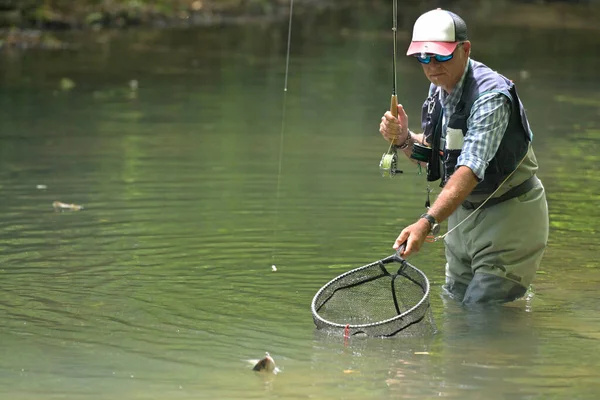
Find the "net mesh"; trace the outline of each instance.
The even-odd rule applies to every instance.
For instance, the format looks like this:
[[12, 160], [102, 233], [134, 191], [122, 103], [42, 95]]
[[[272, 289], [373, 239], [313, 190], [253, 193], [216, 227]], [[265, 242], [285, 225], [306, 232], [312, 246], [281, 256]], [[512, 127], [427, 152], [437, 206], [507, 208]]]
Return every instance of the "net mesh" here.
[[311, 306], [314, 321], [318, 329], [323, 329], [333, 334], [347, 331], [350, 335], [363, 334], [370, 336], [387, 337], [399, 334], [410, 335], [432, 333], [436, 330], [429, 305], [429, 282], [425, 274], [397, 255], [393, 255], [387, 258], [350, 271], [335, 278], [318, 291], [314, 298]]

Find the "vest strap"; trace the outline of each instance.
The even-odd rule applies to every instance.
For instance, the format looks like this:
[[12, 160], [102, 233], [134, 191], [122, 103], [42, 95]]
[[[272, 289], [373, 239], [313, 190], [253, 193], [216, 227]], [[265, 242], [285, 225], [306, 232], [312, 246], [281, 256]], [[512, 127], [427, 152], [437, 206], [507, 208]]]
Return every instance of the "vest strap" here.
[[[488, 208], [510, 199], [520, 196], [530, 191], [535, 185], [535, 174], [522, 183], [514, 187], [505, 193], [501, 196], [489, 199], [483, 206], [482, 209]], [[463, 208], [470, 210], [474, 210], [478, 208], [483, 202], [474, 203], [465, 200], [462, 204]]]

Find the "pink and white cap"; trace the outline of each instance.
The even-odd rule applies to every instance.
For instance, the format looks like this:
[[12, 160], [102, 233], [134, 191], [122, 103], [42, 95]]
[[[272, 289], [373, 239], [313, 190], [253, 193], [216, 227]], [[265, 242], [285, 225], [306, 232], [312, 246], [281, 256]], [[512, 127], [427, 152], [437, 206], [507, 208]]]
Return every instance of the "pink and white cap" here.
[[466, 23], [457, 15], [449, 11], [438, 9], [427, 12], [421, 15], [416, 21], [413, 28], [413, 32], [412, 41], [408, 49], [407, 54], [409, 56], [422, 53], [430, 53], [442, 55], [451, 55], [459, 43], [468, 40]]

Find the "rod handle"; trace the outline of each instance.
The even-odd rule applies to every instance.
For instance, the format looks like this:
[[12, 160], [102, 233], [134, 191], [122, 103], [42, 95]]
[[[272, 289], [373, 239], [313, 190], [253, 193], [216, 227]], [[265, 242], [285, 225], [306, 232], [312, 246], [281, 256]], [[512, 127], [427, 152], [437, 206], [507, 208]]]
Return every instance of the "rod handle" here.
[[393, 94], [391, 97], [391, 100], [390, 111], [394, 117], [398, 118], [398, 102], [397, 95]]

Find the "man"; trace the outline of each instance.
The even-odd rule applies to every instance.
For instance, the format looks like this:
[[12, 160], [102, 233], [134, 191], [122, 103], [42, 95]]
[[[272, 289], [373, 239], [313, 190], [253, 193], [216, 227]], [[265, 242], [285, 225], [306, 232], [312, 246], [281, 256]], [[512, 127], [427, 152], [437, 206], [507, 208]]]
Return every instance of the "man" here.
[[547, 243], [549, 226], [547, 204], [543, 185], [536, 176], [537, 162], [531, 146], [532, 135], [524, 108], [511, 81], [470, 57], [471, 44], [468, 39], [466, 24], [459, 16], [446, 10], [436, 9], [421, 15], [414, 24], [412, 40], [407, 53], [421, 63], [424, 73], [431, 83], [429, 93], [422, 112], [422, 135], [408, 130], [408, 117], [402, 106], [398, 105], [398, 118], [387, 111], [381, 120], [380, 133], [408, 156], [427, 166], [427, 181], [441, 180], [442, 190], [433, 204], [418, 220], [401, 231], [393, 246], [396, 250], [406, 242], [402, 255], [406, 257], [418, 251], [429, 234], [436, 234], [442, 221], [448, 220], [448, 234], [444, 237], [446, 260], [446, 281], [444, 288], [447, 293], [465, 303], [508, 302], [523, 296], [534, 277]]

